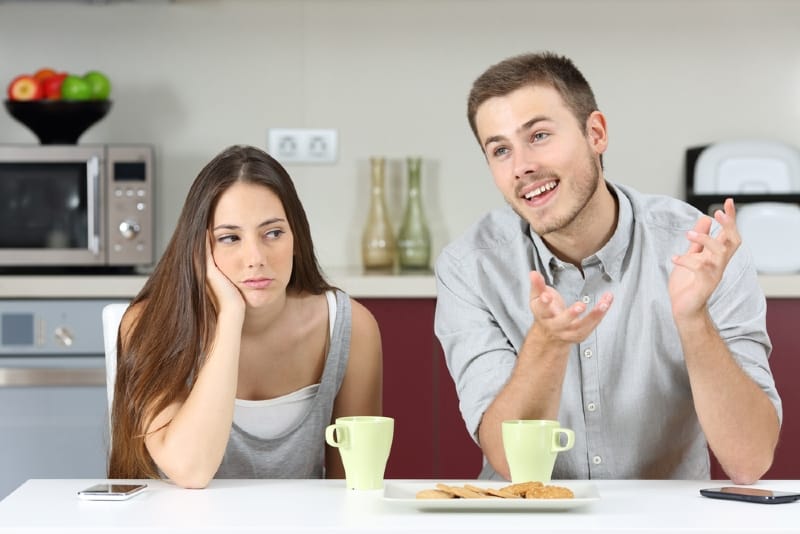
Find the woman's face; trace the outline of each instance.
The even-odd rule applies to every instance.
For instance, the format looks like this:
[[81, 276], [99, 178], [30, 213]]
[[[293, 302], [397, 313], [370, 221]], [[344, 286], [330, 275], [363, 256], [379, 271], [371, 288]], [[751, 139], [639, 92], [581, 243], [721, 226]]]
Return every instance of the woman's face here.
[[262, 185], [242, 182], [236, 182], [220, 196], [212, 220], [212, 255], [217, 266], [241, 292], [248, 306], [255, 307], [275, 301], [278, 296], [284, 293], [289, 283], [293, 266], [293, 235], [280, 199], [272, 190]]

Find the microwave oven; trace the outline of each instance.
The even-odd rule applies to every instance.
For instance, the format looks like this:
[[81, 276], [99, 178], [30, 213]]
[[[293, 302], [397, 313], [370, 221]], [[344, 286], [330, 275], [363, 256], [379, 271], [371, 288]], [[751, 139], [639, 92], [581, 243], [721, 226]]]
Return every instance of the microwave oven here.
[[131, 273], [140, 268], [151, 266], [154, 259], [154, 184], [153, 147], [146, 145], [0, 145], [0, 273], [67, 273], [72, 272]]

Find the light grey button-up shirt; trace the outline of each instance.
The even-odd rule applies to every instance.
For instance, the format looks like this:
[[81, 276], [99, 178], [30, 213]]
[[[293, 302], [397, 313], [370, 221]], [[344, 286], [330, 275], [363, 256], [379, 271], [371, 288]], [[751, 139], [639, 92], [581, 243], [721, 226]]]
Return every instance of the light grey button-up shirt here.
[[[672, 318], [668, 284], [673, 255], [685, 253], [689, 245], [685, 232], [692, 229], [702, 213], [685, 203], [669, 197], [645, 195], [622, 186], [609, 184], [620, 202], [616, 233], [602, 249], [582, 262], [583, 274], [574, 266], [557, 260], [526, 222], [509, 207], [493, 210], [443, 250], [435, 265], [438, 293], [435, 327], [459, 396], [461, 413], [474, 439], [483, 414], [508, 380], [533, 319], [529, 306], [529, 271], [538, 270], [569, 304], [581, 299], [591, 309], [603, 292], [613, 292], [614, 302], [596, 330], [570, 351], [558, 417], [562, 425], [576, 432], [574, 449], [559, 453], [552, 478], [660, 478], [699, 479], [710, 478], [707, 445], [694, 408], [688, 374], [677, 329]], [[782, 419], [781, 404], [767, 360], [771, 347], [765, 324], [766, 304], [749, 251], [743, 246], [734, 254], [708, 304], [712, 319], [737, 362], [768, 395]], [[498, 478], [486, 459], [481, 477]], [[711, 233], [720, 231], [716, 221]]]

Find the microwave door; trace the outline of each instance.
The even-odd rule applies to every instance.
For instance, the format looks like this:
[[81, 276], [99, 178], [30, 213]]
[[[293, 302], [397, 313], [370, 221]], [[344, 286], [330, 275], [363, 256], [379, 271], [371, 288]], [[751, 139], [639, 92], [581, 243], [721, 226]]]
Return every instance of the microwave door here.
[[10, 163], [0, 163], [0, 266], [95, 266], [105, 264], [102, 235], [102, 213], [103, 183], [101, 177], [101, 158], [94, 154], [77, 161], [62, 160], [52, 161], [29, 161]]

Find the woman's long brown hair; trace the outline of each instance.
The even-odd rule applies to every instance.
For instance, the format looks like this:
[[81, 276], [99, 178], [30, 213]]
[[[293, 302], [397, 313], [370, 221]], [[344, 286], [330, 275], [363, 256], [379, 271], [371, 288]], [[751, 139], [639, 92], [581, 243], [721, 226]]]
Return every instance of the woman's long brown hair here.
[[221, 194], [237, 181], [264, 185], [274, 192], [282, 202], [294, 239], [294, 262], [288, 288], [318, 294], [332, 287], [324, 279], [315, 256], [307, 217], [289, 175], [279, 163], [263, 151], [250, 146], [232, 146], [220, 153], [203, 168], [191, 186], [171, 240], [149, 279], [130, 305], [139, 307], [138, 316], [124, 340], [118, 335], [117, 373], [112, 411], [111, 449], [108, 470], [108, 478], [159, 478], [159, 472], [144, 443], [144, 435], [154, 416], [174, 402], [186, 398], [193, 385], [211, 342], [216, 320], [216, 309], [206, 284], [206, 237], [217, 202]]

